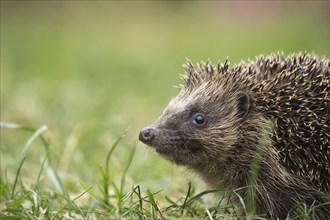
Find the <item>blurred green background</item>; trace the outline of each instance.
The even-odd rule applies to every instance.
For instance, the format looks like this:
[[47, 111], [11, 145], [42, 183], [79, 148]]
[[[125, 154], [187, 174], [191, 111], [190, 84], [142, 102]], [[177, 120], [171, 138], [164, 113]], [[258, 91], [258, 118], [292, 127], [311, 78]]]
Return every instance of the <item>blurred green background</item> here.
[[[160, 115], [167, 102], [179, 91], [172, 86], [180, 84], [179, 75], [183, 73], [182, 65], [187, 57], [196, 62], [209, 59], [214, 63], [229, 58], [232, 64], [252, 58], [261, 53], [268, 53], [282, 51], [286, 54], [302, 51], [313, 52], [328, 57], [330, 53], [329, 18], [329, 1], [183, 1], [167, 1], [161, 2], [139, 1], [1, 1], [1, 120], [36, 127], [48, 125], [47, 139], [49, 138], [61, 175], [74, 186], [82, 182], [92, 184], [95, 180], [99, 167], [104, 161], [110, 146], [125, 130], [129, 130], [116, 152], [118, 163], [114, 162], [116, 168], [124, 164], [129, 152], [136, 141], [139, 129], [151, 123]], [[162, 159], [145, 146], [137, 144], [136, 155], [129, 171], [131, 181], [144, 187], [159, 189], [174, 189], [185, 187], [191, 177], [182, 169], [170, 164]], [[1, 129], [1, 171], [5, 170], [8, 176], [14, 176], [18, 157], [31, 133], [20, 131]], [[23, 172], [29, 175], [25, 178], [33, 178], [38, 172], [44, 150], [38, 142], [29, 151]]]

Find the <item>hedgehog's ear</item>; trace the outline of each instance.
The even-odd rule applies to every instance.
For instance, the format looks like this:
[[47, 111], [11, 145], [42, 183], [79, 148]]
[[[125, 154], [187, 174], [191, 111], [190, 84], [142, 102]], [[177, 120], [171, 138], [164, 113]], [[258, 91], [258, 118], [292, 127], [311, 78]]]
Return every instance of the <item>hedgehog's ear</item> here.
[[238, 91], [236, 98], [237, 98], [238, 110], [238, 116], [240, 120], [244, 120], [248, 113], [250, 108], [250, 98], [248, 94], [244, 92], [240, 91], [239, 93]]

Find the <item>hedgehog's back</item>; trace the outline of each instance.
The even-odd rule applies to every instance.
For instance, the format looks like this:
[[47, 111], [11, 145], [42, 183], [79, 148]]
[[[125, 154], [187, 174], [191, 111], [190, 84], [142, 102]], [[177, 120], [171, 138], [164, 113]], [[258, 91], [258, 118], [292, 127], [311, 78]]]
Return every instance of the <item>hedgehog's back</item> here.
[[255, 96], [255, 105], [257, 109], [265, 114], [265, 116], [273, 120], [275, 126], [273, 139], [274, 145], [279, 152], [280, 157], [283, 164], [289, 171], [300, 176], [308, 177], [318, 188], [328, 192], [330, 181], [330, 71], [330, 63], [329, 59], [323, 59], [310, 55], [293, 55], [286, 59], [278, 55], [279, 56], [261, 57], [255, 62], [251, 64], [249, 73], [252, 78], [251, 85], [252, 96]]

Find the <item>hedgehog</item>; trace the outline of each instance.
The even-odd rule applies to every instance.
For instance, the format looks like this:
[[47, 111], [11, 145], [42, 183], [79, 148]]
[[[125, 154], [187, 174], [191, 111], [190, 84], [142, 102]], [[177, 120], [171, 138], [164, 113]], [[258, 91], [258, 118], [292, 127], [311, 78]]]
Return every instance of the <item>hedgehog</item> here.
[[[249, 186], [254, 185], [254, 213], [272, 219], [284, 219], [296, 210], [297, 204], [301, 203], [308, 207], [313, 207], [313, 219], [325, 219], [330, 217], [329, 189], [330, 177], [330, 59], [313, 54], [298, 53], [285, 56], [281, 53], [267, 55], [260, 55], [254, 61], [242, 62], [230, 68], [229, 61], [215, 65], [210, 62], [202, 62], [194, 66], [189, 59], [185, 65], [185, 74], [181, 77], [183, 81], [179, 94], [171, 100], [161, 116], [152, 125], [141, 130], [138, 139], [150, 147], [163, 157], [176, 164], [185, 166], [199, 175], [211, 189], [240, 189], [239, 194], [244, 200], [249, 198]], [[260, 160], [256, 171], [252, 169], [253, 162]], [[251, 185], [251, 174], [255, 174], [255, 178]]]

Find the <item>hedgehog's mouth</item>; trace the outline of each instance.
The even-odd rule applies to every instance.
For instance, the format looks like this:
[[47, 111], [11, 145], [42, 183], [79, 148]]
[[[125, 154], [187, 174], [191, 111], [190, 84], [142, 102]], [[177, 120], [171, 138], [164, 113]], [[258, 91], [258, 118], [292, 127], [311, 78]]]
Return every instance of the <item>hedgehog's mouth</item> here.
[[156, 152], [159, 154], [163, 155], [167, 155], [176, 154], [185, 155], [190, 153], [189, 150], [182, 147], [176, 146], [165, 146], [167, 147], [161, 146], [156, 146], [158, 147], [154, 147]]

